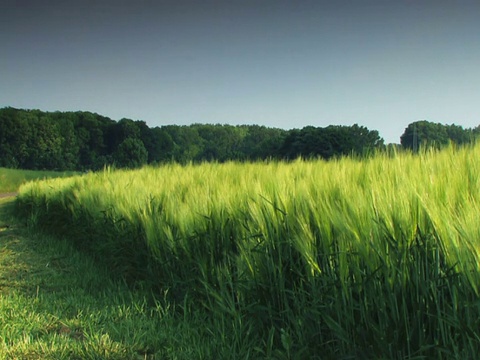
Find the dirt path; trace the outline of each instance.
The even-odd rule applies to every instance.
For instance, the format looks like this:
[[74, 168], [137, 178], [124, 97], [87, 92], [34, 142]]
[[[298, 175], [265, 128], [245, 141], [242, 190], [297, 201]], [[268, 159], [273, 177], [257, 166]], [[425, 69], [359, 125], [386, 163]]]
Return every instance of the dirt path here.
[[0, 193], [0, 199], [3, 198], [12, 197], [17, 195], [19, 193], [15, 192], [11, 192], [7, 193]]

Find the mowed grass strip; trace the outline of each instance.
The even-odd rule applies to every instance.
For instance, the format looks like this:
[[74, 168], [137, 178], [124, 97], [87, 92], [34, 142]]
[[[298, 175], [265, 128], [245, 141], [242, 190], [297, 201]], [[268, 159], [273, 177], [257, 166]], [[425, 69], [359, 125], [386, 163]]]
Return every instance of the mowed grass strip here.
[[66, 177], [71, 176], [78, 173], [72, 172], [64, 172], [46, 171], [28, 170], [0, 168], [0, 194], [9, 193], [16, 193], [21, 185], [30, 181], [43, 180], [49, 178]]

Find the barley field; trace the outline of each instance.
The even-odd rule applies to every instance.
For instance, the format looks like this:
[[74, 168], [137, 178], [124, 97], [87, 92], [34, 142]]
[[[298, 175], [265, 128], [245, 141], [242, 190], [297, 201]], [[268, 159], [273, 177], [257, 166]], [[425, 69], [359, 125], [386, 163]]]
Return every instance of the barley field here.
[[169, 165], [131, 170], [106, 170], [63, 179], [54, 179], [22, 185], [16, 202], [17, 212], [31, 224], [47, 232], [67, 237], [78, 247], [102, 262], [131, 285], [150, 288], [153, 293], [168, 294], [171, 301], [202, 309], [206, 315], [218, 318], [223, 325], [214, 336], [230, 336], [233, 342], [252, 337], [260, 339], [266, 358], [376, 358], [407, 359], [434, 358], [443, 359], [475, 357], [480, 346], [480, 273], [479, 269], [480, 243], [480, 147], [452, 148], [442, 151], [426, 151], [419, 155], [404, 153], [379, 154], [370, 158], [283, 162]]

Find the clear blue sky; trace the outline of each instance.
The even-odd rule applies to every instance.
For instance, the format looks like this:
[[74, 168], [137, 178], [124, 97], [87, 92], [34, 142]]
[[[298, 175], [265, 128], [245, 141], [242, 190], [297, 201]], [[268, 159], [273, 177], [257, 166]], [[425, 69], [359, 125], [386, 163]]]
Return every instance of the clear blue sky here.
[[387, 142], [398, 142], [406, 126], [413, 121], [424, 120], [473, 127], [480, 125], [480, 3], [476, 1], [368, 0], [290, 1], [274, 0], [174, 1], [132, 0], [101, 1], [1, 0], [0, 8], [0, 107], [36, 108], [47, 111], [93, 111], [119, 121], [123, 117], [146, 121], [149, 126], [201, 123], [257, 124], [288, 129], [306, 126], [350, 125], [356, 123], [378, 131]]

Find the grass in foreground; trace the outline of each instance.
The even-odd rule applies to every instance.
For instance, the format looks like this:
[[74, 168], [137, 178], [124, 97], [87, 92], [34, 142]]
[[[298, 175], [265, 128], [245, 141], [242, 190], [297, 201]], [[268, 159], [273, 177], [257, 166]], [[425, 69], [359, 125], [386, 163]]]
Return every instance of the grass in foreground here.
[[[249, 354], [255, 350], [246, 343], [243, 349], [235, 348], [236, 344], [225, 338], [221, 342], [218, 333], [226, 324], [207, 322], [199, 313], [195, 315], [179, 305], [175, 308], [164, 301], [153, 301], [149, 295], [140, 289], [132, 290], [122, 283], [112, 279], [106, 270], [76, 250], [67, 242], [36, 234], [10, 216], [13, 201], [2, 199], [0, 203], [0, 359], [168, 359], [249, 358]], [[216, 332], [215, 341], [209, 340]]]
[[290, 163], [174, 165], [130, 171], [108, 171], [70, 178], [23, 185], [17, 200], [18, 208], [31, 222], [54, 234], [66, 234], [73, 243], [108, 265], [110, 270], [132, 283], [151, 284], [161, 297], [167, 288], [172, 300], [188, 303], [217, 321], [209, 320], [205, 326], [212, 333], [208, 341], [235, 349], [250, 349], [268, 357], [268, 349], [279, 349], [287, 358], [327, 358], [410, 359], [419, 358], [456, 359], [475, 358], [480, 344], [480, 251], [478, 214], [480, 210], [480, 150], [479, 146], [413, 155], [380, 156], [363, 161], [344, 159], [329, 162], [301, 161]]

